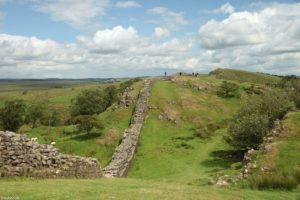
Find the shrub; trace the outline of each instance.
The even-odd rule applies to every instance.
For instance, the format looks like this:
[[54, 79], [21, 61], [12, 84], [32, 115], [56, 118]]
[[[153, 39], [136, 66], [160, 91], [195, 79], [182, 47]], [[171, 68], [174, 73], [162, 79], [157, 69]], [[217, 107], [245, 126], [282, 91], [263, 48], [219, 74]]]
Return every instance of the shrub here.
[[217, 90], [217, 94], [218, 96], [227, 98], [228, 97], [232, 97], [236, 96], [236, 93], [238, 89], [239, 88], [237, 84], [225, 81], [224, 80], [218, 91]]
[[225, 138], [228, 143], [237, 149], [245, 150], [246, 149], [257, 149], [259, 145], [263, 142], [263, 139], [267, 133], [269, 129], [268, 128], [268, 117], [265, 115], [253, 114], [249, 114], [251, 115], [246, 115], [241, 117], [235, 118], [229, 128], [229, 136]]
[[22, 100], [14, 100], [10, 101], [6, 101], [3, 108], [0, 111], [0, 118], [3, 129], [16, 132], [20, 126], [24, 123], [26, 111], [26, 105], [24, 101]]

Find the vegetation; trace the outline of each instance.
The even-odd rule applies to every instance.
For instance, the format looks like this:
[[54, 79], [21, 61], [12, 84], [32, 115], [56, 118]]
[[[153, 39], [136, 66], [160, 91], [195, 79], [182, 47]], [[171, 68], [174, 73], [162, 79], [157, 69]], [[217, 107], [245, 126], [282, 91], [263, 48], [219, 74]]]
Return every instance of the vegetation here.
[[280, 80], [280, 78], [279, 77], [267, 74], [251, 72], [239, 70], [229, 69], [218, 69], [214, 71], [213, 71], [209, 74], [214, 75], [218, 78], [221, 79], [236, 81], [240, 83], [244, 83], [246, 82], [255, 84], [268, 85], [276, 85]]
[[4, 130], [15, 131], [17, 131], [22, 124], [24, 123], [25, 119], [26, 105], [24, 101], [20, 100], [12, 100], [10, 101], [6, 101], [4, 107], [0, 110], [0, 114], [1, 124]]
[[98, 120], [97, 116], [93, 115], [80, 115], [75, 117], [74, 122], [76, 125], [79, 132], [83, 131], [87, 133], [87, 134], [91, 134], [90, 133], [93, 128], [97, 128], [99, 129], [103, 128], [103, 126]]
[[244, 98], [241, 106], [237, 114], [234, 118], [229, 128], [229, 136], [225, 137], [226, 141], [235, 148], [241, 150], [252, 149], [257, 149], [259, 145], [263, 142], [263, 139], [266, 135], [274, 126], [275, 120], [282, 119], [287, 112], [292, 108], [292, 104], [286, 97], [285, 93], [278, 91], [276, 92], [270, 91], [261, 96], [253, 96]]
[[[238, 87], [231, 95], [239, 93], [242, 98], [226, 98], [216, 95], [224, 80], [211, 76], [200, 75], [199, 77], [185, 76], [176, 77], [171, 81], [157, 81], [154, 85], [150, 101], [150, 109], [144, 125], [136, 154], [128, 178], [108, 180], [107, 179], [91, 180], [70, 179], [66, 180], [31, 180], [27, 179], [7, 180], [0, 181], [0, 194], [6, 196], [18, 196], [25, 199], [148, 199], [218, 199], [294, 199], [300, 198], [298, 185], [300, 176], [299, 163], [300, 121], [299, 112], [288, 113], [285, 124], [290, 132], [285, 136], [275, 141], [275, 150], [265, 155], [258, 155], [257, 161], [258, 169], [267, 165], [274, 176], [259, 173], [257, 169], [249, 178], [250, 182], [246, 188], [242, 188], [238, 185], [225, 188], [211, 187], [215, 182], [215, 178], [227, 174], [241, 173], [243, 153], [239, 150], [255, 147], [261, 141], [261, 137], [273, 127], [275, 120], [283, 118], [292, 107], [292, 98], [285, 98], [285, 94], [290, 94], [289, 86], [267, 87], [266, 83], [275, 83], [281, 79], [277, 77], [263, 74], [251, 73], [243, 75], [247, 81], [238, 81], [239, 71], [233, 78], [227, 79]], [[134, 87], [134, 98], [137, 98], [142, 82], [130, 80], [122, 83], [105, 84], [93, 83], [85, 85], [73, 85], [41, 90], [30, 88], [26, 94], [22, 94], [27, 88], [15, 91], [0, 91], [0, 107], [4, 108], [4, 101], [11, 99], [23, 99], [31, 105], [43, 105], [45, 109], [41, 119], [36, 119], [36, 125], [32, 129], [33, 120], [19, 129], [19, 133], [25, 133], [32, 137], [38, 137], [39, 143], [48, 143], [55, 141], [58, 149], [64, 153], [95, 157], [100, 161], [102, 167], [106, 166], [110, 160], [115, 148], [119, 144], [123, 132], [128, 126], [134, 107], [122, 108], [113, 105], [119, 93], [129, 86]], [[97, 93], [96, 102], [103, 102], [104, 108], [98, 113], [81, 114], [75, 112], [74, 118], [79, 120], [75, 123], [65, 123], [71, 116], [69, 112], [83, 110], [72, 108], [76, 103], [78, 97], [82, 98], [84, 91], [91, 91]], [[227, 136], [237, 144], [230, 146], [223, 138]], [[97, 128], [98, 122], [102, 123], [102, 128]], [[185, 83], [189, 83], [192, 87], [186, 87]], [[259, 81], [254, 81], [257, 76]], [[277, 189], [271, 191], [267, 189]]]
[[83, 90], [77, 97], [73, 99], [71, 110], [71, 114], [72, 116], [85, 115], [90, 115], [99, 114], [104, 111], [107, 107], [108, 104], [103, 92], [101, 90], [97, 89], [95, 90]]
[[233, 97], [236, 96], [236, 93], [238, 89], [239, 88], [237, 84], [225, 81], [224, 81], [217, 92], [217, 94], [221, 97], [225, 97], [225, 98], [229, 97]]
[[72, 199], [77, 200], [84, 199], [88, 200], [101, 199], [123, 199], [138, 200], [142, 199], [149, 200], [163, 199], [168, 200], [196, 199], [207, 200], [238, 200], [269, 199], [276, 200], [297, 199], [299, 196], [299, 190], [295, 191], [262, 191], [247, 189], [225, 188], [219, 188], [208, 186], [197, 186], [174, 183], [166, 181], [153, 181], [138, 179], [131, 179], [124, 178], [120, 179], [104, 179], [92, 180], [68, 179], [62, 180], [58, 179], [48, 180], [4, 180], [0, 181], [0, 194], [3, 196], [18, 196], [23, 199], [37, 200], [44, 199]]
[[45, 108], [43, 106], [34, 104], [30, 106], [27, 111], [26, 120], [27, 123], [32, 123], [32, 127], [35, 128], [37, 124], [37, 121], [40, 120], [44, 117], [44, 110]]

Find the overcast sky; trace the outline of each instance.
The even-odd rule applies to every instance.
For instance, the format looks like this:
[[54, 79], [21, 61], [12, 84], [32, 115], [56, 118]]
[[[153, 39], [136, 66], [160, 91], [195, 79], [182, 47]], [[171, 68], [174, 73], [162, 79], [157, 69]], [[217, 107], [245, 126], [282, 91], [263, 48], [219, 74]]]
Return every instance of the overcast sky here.
[[184, 71], [204, 73], [220, 67], [264, 72], [276, 74], [295, 74], [300, 75], [300, 3], [296, 0], [277, 1], [239, 0], [226, 1], [220, 0], [209, 1], [191, 0], [138, 0], [134, 1], [102, 0], [0, 0], [0, 78], [85, 78], [122, 77], [148, 75], [161, 75], [165, 71], [171, 72]]

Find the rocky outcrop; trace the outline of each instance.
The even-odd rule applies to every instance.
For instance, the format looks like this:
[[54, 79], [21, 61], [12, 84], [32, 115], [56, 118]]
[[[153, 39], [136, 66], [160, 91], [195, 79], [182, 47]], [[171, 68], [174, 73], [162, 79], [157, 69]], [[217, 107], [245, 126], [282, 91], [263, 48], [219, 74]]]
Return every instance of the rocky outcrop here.
[[108, 166], [104, 170], [104, 175], [107, 177], [119, 177], [126, 176], [130, 167], [132, 161], [138, 144], [140, 134], [142, 127], [146, 114], [153, 81], [151, 80], [146, 80], [144, 86], [141, 90], [136, 104], [135, 110], [132, 116], [131, 123], [129, 128], [125, 130], [121, 144], [117, 147], [112, 157], [112, 159]]
[[99, 163], [96, 159], [62, 154], [58, 152], [58, 150], [51, 145], [43, 144], [38, 144], [35, 139], [30, 139], [25, 135], [21, 135], [11, 132], [0, 132], [0, 177], [22, 176], [52, 178], [72, 177], [89, 178], [102, 177], [102, 171]]

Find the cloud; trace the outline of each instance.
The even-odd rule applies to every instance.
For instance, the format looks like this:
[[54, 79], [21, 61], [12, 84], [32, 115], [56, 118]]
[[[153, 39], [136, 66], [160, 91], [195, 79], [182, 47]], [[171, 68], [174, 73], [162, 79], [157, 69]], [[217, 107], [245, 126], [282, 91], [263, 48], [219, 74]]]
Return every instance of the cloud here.
[[230, 14], [234, 12], [235, 10], [235, 9], [231, 4], [227, 2], [228, 3], [223, 4], [220, 8], [214, 10], [213, 13], [217, 13]]
[[210, 62], [217, 63], [221, 66], [241, 68], [260, 71], [266, 71], [276, 73], [293, 73], [300, 74], [300, 3], [293, 4], [273, 4], [259, 11], [249, 12], [245, 11], [232, 13], [229, 17], [221, 21], [211, 20], [204, 25], [199, 30], [199, 35], [201, 46], [211, 52]]
[[131, 47], [134, 46], [138, 39], [138, 35], [136, 30], [132, 27], [124, 28], [121, 26], [117, 26], [111, 29], [100, 30], [96, 32], [92, 38], [84, 37], [78, 37], [78, 41], [83, 45], [89, 48], [91, 52], [102, 53], [118, 53], [127, 50]]
[[78, 0], [46, 0], [44, 1], [36, 1], [34, 8], [38, 11], [51, 15], [52, 20], [57, 21], [62, 21], [72, 26], [77, 27], [82, 27], [88, 25], [94, 24], [94, 19], [99, 16], [104, 16], [106, 13], [106, 9], [109, 5], [109, 0], [84, 0], [86, 1]]
[[97, 31], [91, 36], [80, 36], [75, 43], [64, 44], [51, 40], [43, 40], [33, 37], [28, 37], [4, 34], [0, 34], [0, 58], [0, 75], [1, 78], [13, 77], [24, 78], [59, 77], [70, 77], [74, 78], [83, 77], [90, 77], [125, 76], [137, 74], [146, 70], [153, 71], [157, 69], [180, 69], [182, 66], [193, 67], [192, 64], [187, 65], [192, 57], [190, 54], [194, 41], [188, 38], [180, 39], [175, 38], [161, 43], [154, 43], [151, 38], [140, 37], [134, 27], [127, 27], [117, 26], [110, 29], [106, 29]]
[[154, 31], [154, 35], [156, 38], [160, 38], [169, 36], [170, 34], [169, 30], [165, 28], [160, 27], [156, 27]]
[[156, 24], [157, 24], [171, 32], [172, 31], [176, 31], [178, 30], [180, 26], [187, 25], [188, 23], [189, 22], [185, 19], [184, 14], [183, 12], [176, 12], [172, 11], [165, 7], [156, 7], [149, 10], [148, 11], [149, 14], [158, 16], [159, 18], [159, 20], [150, 20], [149, 22]]
[[63, 45], [52, 40], [41, 40], [34, 37], [14, 36], [15, 35], [0, 34], [0, 57], [4, 58], [0, 60], [0, 65], [1, 77], [3, 78], [12, 76], [16, 76], [20, 74], [26, 77], [25, 73], [26, 74], [34, 75], [36, 77], [41, 77], [49, 73], [58, 73], [63, 72], [72, 68], [77, 64], [81, 63], [85, 61], [84, 53], [82, 50], [79, 54], [76, 47], [72, 44]]
[[135, 1], [119, 1], [116, 3], [116, 7], [121, 8], [134, 8], [141, 7], [141, 5]]

